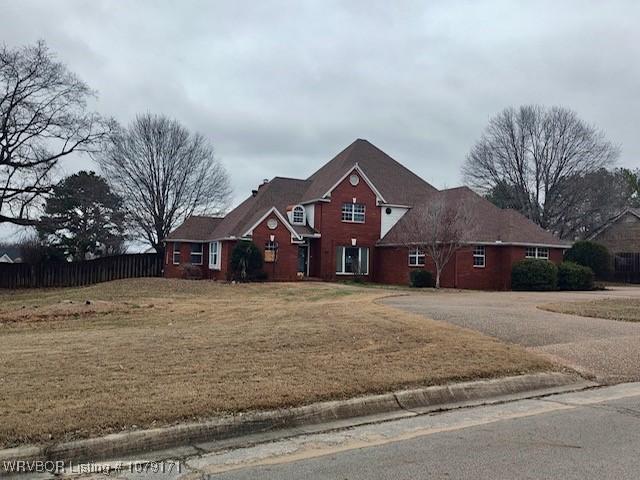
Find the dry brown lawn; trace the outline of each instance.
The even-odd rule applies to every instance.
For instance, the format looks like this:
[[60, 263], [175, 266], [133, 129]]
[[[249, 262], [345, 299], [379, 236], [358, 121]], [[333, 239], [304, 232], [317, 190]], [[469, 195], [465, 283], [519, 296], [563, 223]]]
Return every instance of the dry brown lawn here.
[[546, 310], [561, 313], [623, 321], [636, 322], [640, 321], [640, 299], [634, 298], [609, 298], [589, 301], [560, 303], [544, 305], [540, 307]]
[[119, 431], [211, 417], [223, 413], [288, 406], [414, 386], [548, 370], [556, 367], [516, 346], [509, 346], [474, 332], [391, 309], [374, 301], [390, 292], [347, 285], [316, 283], [233, 285], [210, 282], [156, 279], [116, 281], [83, 288], [0, 292], [0, 448], [25, 443], [68, 440]]

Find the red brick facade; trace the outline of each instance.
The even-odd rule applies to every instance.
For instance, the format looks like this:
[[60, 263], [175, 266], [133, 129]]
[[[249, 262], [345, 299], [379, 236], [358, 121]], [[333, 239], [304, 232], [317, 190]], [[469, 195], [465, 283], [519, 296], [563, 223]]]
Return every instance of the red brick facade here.
[[[348, 175], [331, 193], [330, 202], [318, 202], [315, 207], [315, 229], [321, 232], [321, 238], [315, 241], [320, 244], [314, 248], [315, 257], [311, 260], [319, 265], [316, 269], [318, 276], [326, 280], [344, 279], [344, 276], [336, 274], [336, 254], [338, 246], [352, 246], [352, 239], [356, 240], [355, 246], [369, 248], [369, 272], [368, 276], [371, 280], [375, 275], [374, 263], [372, 261], [375, 245], [380, 236], [381, 221], [380, 217], [381, 207], [377, 206], [375, 194], [362, 178], [356, 186], [351, 185]], [[365, 205], [365, 223], [342, 222], [342, 207], [343, 203], [359, 203]]]
[[[517, 246], [485, 246], [485, 267], [474, 267], [472, 246], [459, 250], [447, 265], [441, 275], [441, 286], [447, 288], [490, 290], [508, 290], [511, 286], [511, 269], [513, 264], [525, 258], [526, 251], [525, 247]], [[410, 270], [423, 268], [435, 274], [435, 268], [432, 262], [427, 256], [424, 267], [409, 267], [408, 249], [404, 247], [378, 247], [376, 251], [376, 275], [374, 279], [378, 283], [405, 285], [409, 283]], [[559, 248], [549, 248], [549, 260], [557, 264], [561, 263], [563, 258], [563, 250]]]
[[[298, 245], [293, 243], [291, 237], [291, 232], [275, 214], [271, 214], [253, 230], [252, 239], [264, 255], [267, 243], [271, 240], [272, 235], [278, 246], [274, 262], [265, 262], [263, 267], [269, 281], [292, 281], [298, 279]], [[273, 231], [266, 226], [270, 219], [275, 219], [277, 222], [277, 226]]]
[[[307, 277], [332, 281], [350, 279], [368, 252], [366, 273], [360, 273], [367, 281], [392, 284], [408, 285], [412, 268], [423, 268], [434, 272], [433, 262], [426, 258], [424, 267], [409, 267], [408, 248], [395, 246], [407, 241], [405, 236], [394, 237], [414, 219], [419, 218], [432, 202], [441, 200], [457, 205], [472, 205], [474, 210], [473, 226], [480, 227], [474, 235], [485, 248], [485, 266], [474, 266], [473, 245], [458, 251], [441, 274], [441, 286], [456, 288], [500, 290], [509, 289], [512, 265], [525, 257], [526, 247], [517, 245], [556, 245], [549, 249], [549, 260], [559, 264], [562, 260], [564, 245], [552, 235], [513, 210], [501, 210], [465, 186], [439, 191], [365, 140], [359, 139], [340, 153], [306, 180], [278, 177], [264, 182], [244, 201], [224, 218], [191, 216], [167, 238], [165, 276], [227, 280], [231, 279], [230, 256], [238, 238], [250, 238], [265, 255], [266, 246], [277, 242], [275, 261], [265, 261], [263, 269], [269, 281], [292, 281]], [[181, 239], [193, 239], [203, 245], [202, 265], [190, 266], [192, 242], [180, 242], [179, 264], [173, 263], [173, 245]], [[209, 249], [211, 240], [218, 240], [221, 247], [219, 269], [209, 269]], [[286, 218], [301, 204], [305, 210], [294, 225], [293, 218]], [[353, 221], [343, 220], [343, 207], [346, 203], [349, 207], [345, 212]]]
[[[220, 270], [209, 269], [209, 243], [203, 243], [202, 265], [191, 265], [191, 245], [195, 242], [167, 242], [165, 251], [164, 276], [172, 278], [196, 278], [216, 280], [230, 280], [230, 253], [235, 245], [234, 241], [220, 242], [222, 246], [221, 253]], [[180, 263], [176, 265], [173, 261], [174, 243], [179, 243], [180, 259]]]

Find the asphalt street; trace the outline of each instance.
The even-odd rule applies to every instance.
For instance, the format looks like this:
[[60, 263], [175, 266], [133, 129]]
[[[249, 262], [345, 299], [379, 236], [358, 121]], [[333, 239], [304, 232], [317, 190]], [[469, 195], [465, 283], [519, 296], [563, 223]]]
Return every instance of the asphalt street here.
[[476, 407], [285, 440], [243, 449], [213, 454], [186, 462], [192, 469], [190, 478], [225, 479], [302, 479], [353, 480], [390, 479], [394, 480], [441, 479], [640, 479], [640, 384], [636, 383], [489, 406]]

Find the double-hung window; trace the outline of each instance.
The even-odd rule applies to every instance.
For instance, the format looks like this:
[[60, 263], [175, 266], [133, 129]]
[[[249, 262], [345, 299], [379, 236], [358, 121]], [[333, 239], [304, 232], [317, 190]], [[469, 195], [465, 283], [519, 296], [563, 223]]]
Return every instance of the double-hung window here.
[[473, 266], [477, 268], [484, 268], [486, 264], [486, 255], [485, 246], [481, 245], [478, 245], [473, 247]]
[[209, 242], [209, 268], [211, 269], [220, 270], [220, 255], [221, 245], [219, 241]]
[[342, 222], [365, 223], [365, 205], [360, 203], [344, 203], [342, 206]]
[[190, 263], [193, 265], [203, 265], [203, 243], [191, 243]]
[[409, 266], [425, 266], [425, 252], [417, 248], [409, 248]]
[[353, 274], [367, 275], [368, 273], [369, 252], [368, 248], [362, 247], [337, 247], [336, 260], [336, 273], [343, 275], [355, 275]]
[[549, 258], [549, 249], [546, 247], [526, 247], [526, 258], [534, 258], [548, 260]]
[[173, 243], [172, 262], [175, 266], [176, 265], [180, 264], [180, 246], [181, 246], [180, 242], [175, 242]]

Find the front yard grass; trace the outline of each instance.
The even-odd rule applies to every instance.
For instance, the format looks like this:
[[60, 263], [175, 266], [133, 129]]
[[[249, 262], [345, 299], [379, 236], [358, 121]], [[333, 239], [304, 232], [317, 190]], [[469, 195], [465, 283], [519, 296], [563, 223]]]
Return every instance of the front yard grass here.
[[589, 301], [560, 303], [544, 305], [540, 308], [547, 310], [560, 313], [622, 321], [636, 322], [640, 321], [640, 299], [634, 298], [609, 298]]
[[79, 288], [0, 292], [0, 448], [26, 443], [70, 440], [120, 431], [212, 417], [224, 413], [292, 406], [408, 387], [556, 369], [553, 365], [519, 347], [508, 345], [471, 331], [399, 311], [374, 302], [389, 292], [350, 285], [318, 283], [229, 285], [211, 282], [160, 279], [133, 279]]

